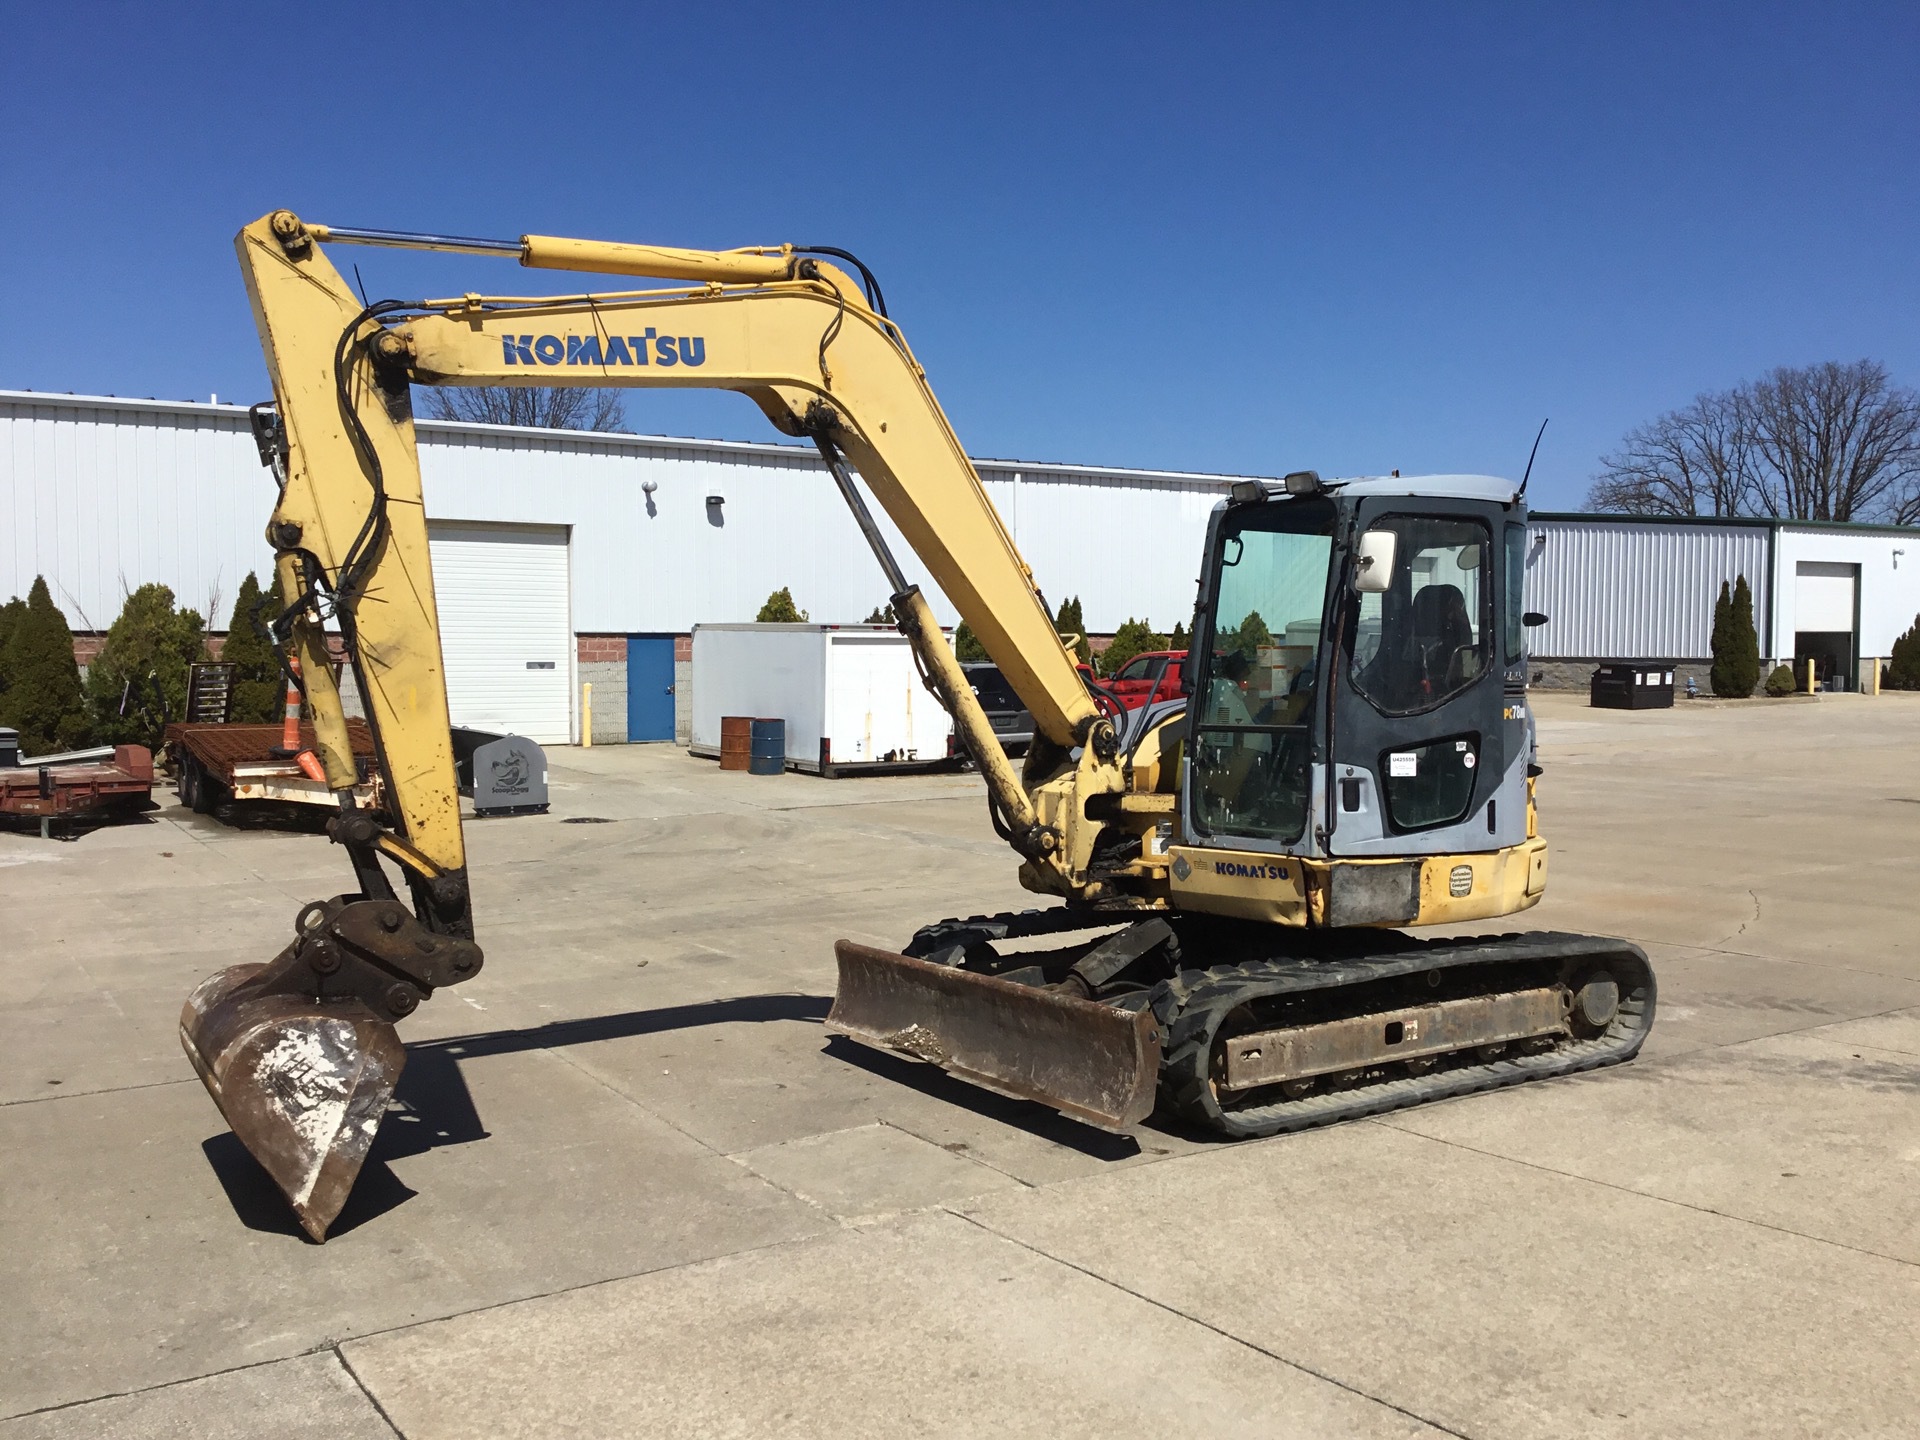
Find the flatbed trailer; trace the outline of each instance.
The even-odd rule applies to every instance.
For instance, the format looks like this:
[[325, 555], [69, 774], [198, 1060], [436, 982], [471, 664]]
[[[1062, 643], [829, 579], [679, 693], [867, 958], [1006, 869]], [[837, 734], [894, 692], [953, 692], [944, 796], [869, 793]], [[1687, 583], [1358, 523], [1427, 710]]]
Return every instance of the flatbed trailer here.
[[52, 765], [0, 766], [0, 815], [39, 819], [42, 836], [49, 835], [55, 821], [69, 822], [78, 817], [135, 808], [149, 800], [154, 774], [152, 754], [145, 746], [127, 745], [116, 747], [110, 760]]
[[[292, 758], [275, 756], [272, 751], [282, 743], [283, 727], [279, 724], [215, 724], [173, 723], [165, 731], [166, 753], [181, 803], [198, 812], [230, 820], [236, 802], [262, 802], [336, 808], [339, 802], [323, 782], [310, 779]], [[347, 720], [348, 735], [361, 783], [354, 790], [356, 805], [366, 809], [380, 809], [384, 798], [377, 776], [372, 733], [363, 719]], [[301, 746], [310, 748], [316, 743], [312, 725], [301, 724]]]

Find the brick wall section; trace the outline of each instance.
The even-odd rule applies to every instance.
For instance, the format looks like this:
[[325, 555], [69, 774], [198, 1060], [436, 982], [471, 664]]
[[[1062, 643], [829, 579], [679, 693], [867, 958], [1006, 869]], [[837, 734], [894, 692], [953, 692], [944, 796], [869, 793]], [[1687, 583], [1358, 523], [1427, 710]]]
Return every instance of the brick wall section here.
[[625, 635], [589, 634], [582, 633], [576, 636], [576, 647], [577, 659], [581, 664], [594, 663], [624, 663], [627, 658], [627, 640]]

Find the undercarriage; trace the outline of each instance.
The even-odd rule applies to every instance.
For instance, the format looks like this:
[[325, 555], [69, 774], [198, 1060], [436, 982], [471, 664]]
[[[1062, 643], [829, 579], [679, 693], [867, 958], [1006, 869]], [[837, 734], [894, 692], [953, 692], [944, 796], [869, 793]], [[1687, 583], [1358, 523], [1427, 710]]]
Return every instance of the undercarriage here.
[[989, 1089], [1043, 1103], [1105, 1128], [1124, 1129], [1152, 1114], [1237, 1138], [1271, 1135], [1627, 1060], [1637, 1052], [1653, 1022], [1656, 986], [1645, 952], [1624, 940], [1550, 932], [1421, 941], [1393, 930], [1276, 932], [1274, 927], [1193, 916], [1064, 909], [947, 920], [921, 929], [900, 955], [842, 942], [841, 985], [828, 1026], [866, 1044], [931, 1063]]

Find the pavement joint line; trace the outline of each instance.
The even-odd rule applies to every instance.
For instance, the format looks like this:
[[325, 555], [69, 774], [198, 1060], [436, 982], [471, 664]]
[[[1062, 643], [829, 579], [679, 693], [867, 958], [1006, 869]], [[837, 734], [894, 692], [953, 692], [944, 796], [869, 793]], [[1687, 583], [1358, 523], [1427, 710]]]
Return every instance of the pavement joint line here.
[[162, 822], [171, 825], [179, 833], [203, 848], [210, 855], [227, 860], [237, 868], [243, 870], [263, 887], [280, 893], [297, 902], [300, 898], [278, 883], [271, 880], [258, 870], [233, 856], [225, 855], [225, 845], [217, 845], [208, 837], [200, 833], [197, 828], [184, 825], [175, 816], [164, 814], [160, 817]]
[[328, 1346], [328, 1353], [332, 1354], [389, 1429], [401, 1440], [406, 1440], [405, 1434], [376, 1395], [360, 1376], [342, 1351], [337, 1341]]
[[0, 1101], [1, 1108], [83, 1098], [92, 1098], [154, 1088], [161, 1088], [187, 1084], [197, 1077], [183, 1077], [174, 1079], [105, 1088], [96, 1090], [79, 1090]]
[[[1793, 1026], [1735, 1040], [1705, 1043], [1686, 1049], [1673, 1051], [1642, 1062], [1648, 1068], [1667, 1066], [1676, 1061], [1719, 1051], [1735, 1049], [1767, 1040], [1811, 1033], [1834, 1026], [1904, 1014], [1916, 1008], [1910, 1005], [1897, 1005], [1885, 1010], [1864, 1014], [1825, 1019], [1801, 1026]], [[1910, 1053], [1862, 1043], [1862, 1048], [1879, 1050], [1885, 1053], [1912, 1057]]]
[[1830, 1247], [1912, 1269], [1920, 1269], [1920, 1262], [1825, 1237], [1810, 1234], [1766, 1221], [1643, 1190], [1514, 1156], [1508, 1155], [1410, 1129], [1378, 1115], [1363, 1121], [1410, 1137], [1588, 1185], [1765, 1230], [1817, 1245]]
[[133, 1397], [278, 1364], [325, 1352], [334, 1346], [334, 1342], [323, 1343], [285, 1354], [213, 1369], [205, 1372], [75, 1399], [58, 1402], [0, 1416], [0, 1421], [10, 1421], [69, 1410], [108, 1400]]
[[1920, 985], [1920, 977], [1791, 956], [1770, 955], [1727, 948], [1723, 945], [1705, 945], [1650, 936], [1622, 933], [1616, 937], [1643, 946], [1660, 946], [1706, 954], [1794, 965], [1808, 968], [1869, 976]]
[[[876, 1123], [897, 1131], [919, 1141], [1003, 1175], [1027, 1189], [1042, 1188], [1036, 1183], [1028, 1180], [976, 1154], [970, 1145], [964, 1153], [949, 1150], [947, 1146], [892, 1120], [882, 1117]], [[1055, 1142], [1045, 1141], [1051, 1145]]]
[[692, 1142], [711, 1155], [722, 1158], [732, 1158], [718, 1148], [685, 1128], [669, 1117], [643, 1103], [640, 1099], [566, 1053], [564, 1047], [540, 1046], [540, 1051], [554, 1057], [631, 1106]]
[[998, 1239], [1023, 1249], [1047, 1261], [1064, 1267], [1214, 1334], [1288, 1368], [1298, 1371], [1371, 1403], [1376, 1404], [1459, 1440], [1475, 1440], [1471, 1433], [1453, 1428], [1388, 1399], [1370, 1393], [1354, 1384], [1282, 1355], [1203, 1318], [996, 1229], [971, 1215], [947, 1208], [946, 1212]]
[[[757, 1254], [817, 1240], [824, 1231], [806, 1235], [789, 1237], [727, 1251], [639, 1269], [512, 1297], [399, 1324], [381, 1327], [331, 1341], [299, 1354], [356, 1344], [386, 1336], [442, 1324], [476, 1315], [628, 1281]], [[250, 1365], [235, 1368], [254, 1368]]]
[[345, 1363], [344, 1346], [522, 1304], [604, 1286], [798, 1244], [818, 1238], [817, 1234], [791, 1237], [711, 1255], [707, 1255], [520, 1295], [434, 1316], [331, 1339], [283, 1354], [117, 1391], [112, 1391], [0, 1415], [1, 1422], [72, 1409], [105, 1400], [135, 1396], [330, 1352], [338, 1354]]

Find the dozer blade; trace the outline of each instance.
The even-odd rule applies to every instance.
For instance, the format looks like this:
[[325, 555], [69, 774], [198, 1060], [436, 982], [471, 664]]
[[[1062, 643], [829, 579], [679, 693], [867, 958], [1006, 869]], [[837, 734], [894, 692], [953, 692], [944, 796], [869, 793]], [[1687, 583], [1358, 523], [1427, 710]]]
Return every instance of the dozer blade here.
[[357, 999], [321, 1000], [282, 993], [259, 994], [248, 983], [269, 967], [255, 964], [232, 967], [204, 981], [188, 999], [181, 1015], [182, 1045], [232, 1131], [286, 1195], [303, 1229], [318, 1243], [341, 1210], [367, 1154], [405, 1062], [405, 1050], [393, 1026]]
[[1003, 1095], [1047, 1104], [1070, 1116], [1105, 1129], [1120, 1129], [1144, 1120], [1153, 1109], [1161, 1055], [1160, 1032], [1150, 1011], [1131, 1011], [1000, 978], [939, 965], [847, 941], [836, 943], [839, 981], [827, 1028], [870, 1046], [937, 1065], [957, 1077]]

